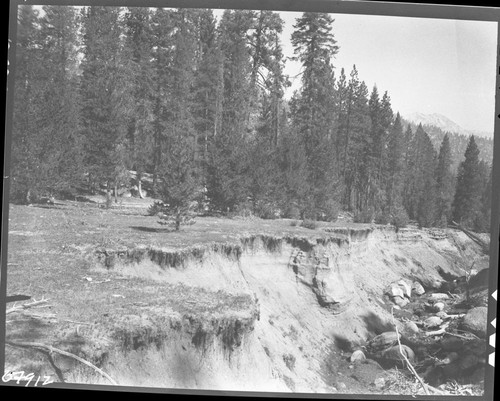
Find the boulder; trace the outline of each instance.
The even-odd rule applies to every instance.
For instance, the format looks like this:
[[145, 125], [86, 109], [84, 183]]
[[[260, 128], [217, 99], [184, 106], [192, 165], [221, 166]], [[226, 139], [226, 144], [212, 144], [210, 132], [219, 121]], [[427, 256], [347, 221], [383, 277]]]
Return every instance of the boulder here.
[[367, 358], [362, 350], [355, 350], [350, 357], [350, 361], [352, 362], [365, 360]]
[[431, 316], [424, 320], [424, 327], [428, 329], [439, 327], [443, 322], [443, 321], [440, 317], [436, 316]]
[[425, 310], [421, 306], [417, 306], [413, 311], [414, 315], [418, 317], [425, 315]]
[[398, 286], [399, 285], [392, 284], [386, 289], [385, 294], [386, 294], [390, 297], [399, 297], [404, 298], [404, 293], [403, 289]]
[[411, 298], [411, 295], [412, 289], [411, 285], [407, 283], [403, 280], [401, 280], [397, 283], [401, 289], [403, 289], [404, 296], [408, 297], [406, 298]]
[[424, 294], [425, 293], [425, 289], [424, 288], [419, 282], [415, 281], [412, 285], [412, 288], [411, 288], [413, 292], [414, 293], [419, 296]]
[[429, 309], [430, 311], [435, 313], [443, 311], [445, 307], [445, 304], [442, 302], [437, 302], [429, 306]]
[[368, 342], [368, 349], [372, 352], [377, 352], [395, 345], [398, 340], [398, 335], [394, 330], [389, 332], [385, 332], [375, 337]]
[[461, 328], [466, 331], [468, 331], [482, 338], [486, 338], [487, 322], [487, 315], [488, 311], [487, 307], [482, 306], [480, 307], [472, 308], [466, 313], [461, 324]]
[[386, 289], [384, 293], [390, 297], [394, 297], [399, 296], [397, 297], [406, 298], [404, 297], [410, 298], [412, 289], [410, 284], [407, 283], [403, 280], [399, 280], [398, 282], [394, 282], [389, 285]]
[[405, 357], [411, 363], [415, 361], [415, 354], [411, 348], [406, 345], [401, 345], [401, 348], [399, 345], [395, 345], [386, 349], [380, 353], [379, 359], [381, 365], [387, 368], [393, 366], [403, 366], [406, 362]]
[[441, 348], [445, 351], [461, 351], [464, 345], [464, 340], [460, 338], [456, 337], [447, 337], [449, 336], [442, 338], [440, 342]]
[[401, 308], [406, 306], [410, 301], [405, 297], [397, 296], [395, 296], [391, 298], [392, 302], [399, 306]]
[[419, 332], [419, 329], [415, 322], [411, 321], [408, 321], [404, 323], [404, 331], [407, 335], [411, 335], [416, 334]]
[[383, 351], [381, 355], [382, 358], [388, 361], [392, 361], [396, 362], [405, 360], [401, 353], [412, 363], [415, 359], [415, 354], [411, 348], [405, 345], [401, 345], [401, 348], [398, 344]]

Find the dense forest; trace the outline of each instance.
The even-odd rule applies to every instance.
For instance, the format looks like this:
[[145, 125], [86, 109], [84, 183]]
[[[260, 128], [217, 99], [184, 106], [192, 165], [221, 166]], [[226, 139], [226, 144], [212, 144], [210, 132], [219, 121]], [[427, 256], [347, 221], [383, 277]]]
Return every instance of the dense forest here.
[[[423, 124], [423, 129], [429, 136], [435, 148], [438, 149], [445, 135], [449, 136], [451, 150], [452, 168], [455, 171], [463, 160], [466, 148], [470, 139], [470, 134], [468, 135], [461, 133], [446, 131], [436, 126], [432, 125]], [[475, 136], [475, 141], [477, 146], [480, 151], [479, 158], [491, 165], [493, 158], [493, 139], [479, 136]], [[405, 126], [410, 124], [412, 130], [416, 130], [419, 124], [408, 122], [403, 120]]]
[[326, 13], [304, 13], [296, 22], [291, 39], [296, 59], [302, 64], [301, 87], [288, 101], [284, 95], [290, 84], [285, 72], [281, 38], [283, 23], [278, 13], [266, 11], [226, 10], [218, 21], [209, 9], [170, 9], [44, 6], [42, 12], [30, 6], [19, 6], [12, 143], [10, 201], [33, 202], [42, 196], [70, 197], [83, 191], [115, 193], [123, 186], [137, 185], [139, 197], [144, 176], [152, 177], [152, 196], [162, 200], [167, 211], [180, 214], [193, 210], [224, 214], [249, 213], [266, 219], [279, 217], [334, 221], [341, 210], [351, 212], [355, 221], [403, 225], [413, 219], [421, 226], [444, 226], [453, 220], [477, 231], [489, 230], [491, 165], [482, 159], [474, 137], [470, 137], [460, 165], [453, 165], [449, 135], [445, 135], [436, 148], [422, 126], [411, 127], [392, 109], [390, 96], [364, 84], [355, 65], [350, 72], [335, 69], [335, 56], [341, 49], [334, 36], [334, 20]]

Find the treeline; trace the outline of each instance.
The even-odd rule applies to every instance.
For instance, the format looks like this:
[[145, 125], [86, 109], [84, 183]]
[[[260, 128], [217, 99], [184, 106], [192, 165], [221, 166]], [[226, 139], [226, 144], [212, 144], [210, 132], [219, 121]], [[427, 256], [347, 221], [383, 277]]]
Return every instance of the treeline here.
[[296, 22], [291, 39], [297, 60], [302, 63], [302, 86], [288, 102], [283, 95], [290, 83], [284, 72], [285, 60], [280, 39], [283, 23], [279, 14], [269, 11], [226, 10], [218, 22], [210, 10], [91, 7], [81, 8], [45, 6], [40, 14], [30, 6], [20, 6], [16, 55], [16, 79], [12, 143], [11, 200], [29, 202], [45, 194], [72, 195], [80, 188], [96, 191], [103, 185], [108, 192], [130, 183], [129, 170], [136, 170], [135, 183], [139, 190], [145, 173], [153, 176], [153, 196], [160, 198], [178, 214], [200, 206], [204, 211], [223, 213], [252, 213], [264, 218], [285, 217], [318, 220], [335, 220], [340, 210], [352, 211], [356, 220], [405, 225], [409, 218], [424, 226], [444, 225], [452, 219], [480, 232], [487, 229], [492, 168], [480, 160], [473, 136], [457, 173], [452, 169], [448, 136], [444, 138], [438, 153], [421, 125], [415, 130], [403, 125], [400, 115], [393, 112], [389, 93], [380, 94], [376, 86], [370, 91], [358, 75], [355, 65], [350, 73], [335, 71], [333, 60], [339, 49], [333, 33], [333, 19], [326, 13], [305, 13]]
[[[448, 132], [436, 126], [424, 124], [423, 127], [424, 131], [428, 134], [435, 148], [438, 149], [445, 135], [448, 134], [450, 143], [452, 162], [452, 169], [456, 171], [463, 160], [466, 149], [471, 136], [454, 132]], [[477, 146], [480, 151], [479, 159], [491, 164], [493, 157], [493, 139], [483, 137], [479, 136], [475, 136], [475, 141]], [[403, 120], [405, 125], [411, 124], [412, 130], [417, 130], [418, 124], [407, 122]]]

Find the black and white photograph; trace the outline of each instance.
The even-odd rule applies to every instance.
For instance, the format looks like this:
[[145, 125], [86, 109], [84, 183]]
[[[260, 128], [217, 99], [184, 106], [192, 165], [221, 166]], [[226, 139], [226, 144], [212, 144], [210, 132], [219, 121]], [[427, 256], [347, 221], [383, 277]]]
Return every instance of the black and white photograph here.
[[3, 207], [0, 342], [3, 386], [50, 388], [81, 388], [162, 393], [177, 392], [356, 398], [467, 396], [493, 400], [498, 233], [500, 157], [494, 135], [497, 122], [499, 9], [475, 7], [379, 3], [375, 2], [315, 1], [286, 5], [252, 1], [10, 1], [10, 12]]

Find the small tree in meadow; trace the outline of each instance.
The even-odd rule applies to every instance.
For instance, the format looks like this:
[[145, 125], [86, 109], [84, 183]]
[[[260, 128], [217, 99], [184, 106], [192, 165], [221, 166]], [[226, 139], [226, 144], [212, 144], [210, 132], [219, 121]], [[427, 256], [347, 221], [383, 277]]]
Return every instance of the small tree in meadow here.
[[197, 203], [201, 190], [189, 151], [187, 147], [182, 148], [178, 147], [176, 152], [172, 152], [163, 164], [159, 174], [158, 187], [158, 193], [163, 203], [160, 214], [160, 224], [171, 224], [175, 226], [175, 230], [178, 231], [181, 224], [193, 224]]

